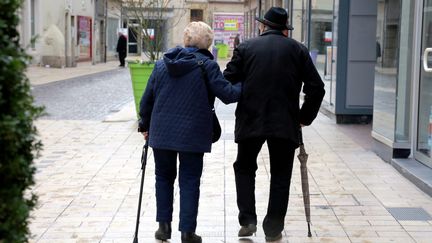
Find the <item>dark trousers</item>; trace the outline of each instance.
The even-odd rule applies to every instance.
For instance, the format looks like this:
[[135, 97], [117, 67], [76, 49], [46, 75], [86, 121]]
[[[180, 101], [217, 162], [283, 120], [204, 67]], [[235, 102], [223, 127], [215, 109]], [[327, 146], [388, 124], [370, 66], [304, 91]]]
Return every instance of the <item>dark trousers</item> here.
[[156, 197], [157, 209], [156, 222], [172, 222], [174, 183], [177, 173], [177, 153], [179, 156], [179, 176], [180, 198], [180, 217], [179, 230], [182, 232], [195, 232], [197, 222], [198, 208], [200, 192], [200, 179], [203, 167], [203, 153], [198, 153], [180, 152], [169, 150], [153, 149], [155, 161], [156, 189]]
[[121, 51], [118, 53], [120, 64], [120, 66], [125, 66], [125, 61], [126, 55], [127, 57], [126, 51]]
[[295, 149], [296, 147], [289, 140], [274, 138], [254, 138], [241, 141], [238, 144], [238, 152], [237, 159], [234, 165], [237, 195], [237, 203], [239, 210], [239, 221], [240, 225], [245, 226], [249, 224], [257, 224], [257, 218], [255, 204], [255, 179], [257, 167], [257, 156], [264, 142], [267, 141], [270, 158], [270, 171], [271, 175], [270, 186], [270, 192], [267, 210], [263, 223], [263, 228], [266, 235], [274, 236], [280, 233], [284, 227], [284, 219], [287, 211], [290, 185]]

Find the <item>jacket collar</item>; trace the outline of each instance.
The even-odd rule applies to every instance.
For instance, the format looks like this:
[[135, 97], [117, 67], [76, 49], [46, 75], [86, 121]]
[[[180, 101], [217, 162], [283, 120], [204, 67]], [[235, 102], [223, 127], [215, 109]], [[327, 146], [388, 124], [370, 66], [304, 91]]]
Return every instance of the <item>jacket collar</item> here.
[[280, 35], [284, 36], [283, 32], [281, 30], [277, 30], [271, 29], [269, 30], [267, 30], [260, 34], [260, 36], [269, 35], [271, 34]]

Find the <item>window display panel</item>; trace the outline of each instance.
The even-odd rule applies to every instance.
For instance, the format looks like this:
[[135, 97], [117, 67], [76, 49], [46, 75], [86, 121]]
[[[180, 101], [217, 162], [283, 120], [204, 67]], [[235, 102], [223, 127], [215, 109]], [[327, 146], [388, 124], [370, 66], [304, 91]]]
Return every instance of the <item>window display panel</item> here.
[[311, 6], [310, 38], [309, 37], [310, 54], [325, 84], [326, 94], [324, 98], [325, 101], [330, 104], [334, 104], [335, 98], [334, 89], [335, 91], [336, 70], [337, 40], [338, 4], [338, 0], [321, 0], [319, 1], [312, 1]]
[[377, 24], [376, 47], [375, 83], [374, 88], [374, 101], [373, 124], [373, 131], [394, 142], [395, 126], [396, 102], [396, 92], [398, 68], [398, 57], [399, 39], [400, 25], [401, 7], [400, 0], [380, 0], [378, 3]]

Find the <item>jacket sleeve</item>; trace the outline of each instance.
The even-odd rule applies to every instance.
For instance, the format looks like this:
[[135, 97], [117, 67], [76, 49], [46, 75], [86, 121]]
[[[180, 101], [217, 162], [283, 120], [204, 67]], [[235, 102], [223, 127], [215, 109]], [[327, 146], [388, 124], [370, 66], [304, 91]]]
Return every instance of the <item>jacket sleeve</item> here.
[[154, 93], [154, 87], [156, 76], [157, 70], [157, 66], [156, 64], [151, 75], [149, 79], [145, 90], [140, 102], [139, 117], [138, 128], [138, 132], [142, 132], [149, 131], [151, 117], [154, 103], [155, 96]]
[[121, 42], [120, 38], [120, 36], [117, 41], [116, 50], [116, 52], [119, 52], [120, 50], [120, 40]]
[[234, 49], [232, 58], [228, 64], [227, 64], [226, 68], [223, 73], [224, 77], [229, 81], [232, 83], [237, 83], [243, 81], [245, 76], [243, 72], [243, 60], [244, 62], [242, 55], [243, 51], [242, 51], [245, 47], [246, 43], [242, 42], [238, 47]]
[[303, 82], [303, 86], [304, 100], [300, 110], [300, 123], [304, 125], [310, 125], [317, 115], [322, 101], [325, 94], [324, 84], [312, 60], [306, 47], [302, 46], [301, 47], [300, 57], [302, 62], [301, 78]]
[[216, 62], [212, 61], [206, 61], [206, 68], [208, 75], [208, 87], [214, 95], [220, 99], [223, 103], [227, 104], [237, 102], [240, 98], [241, 94], [241, 90], [242, 84], [238, 83], [234, 85], [230, 83], [227, 79], [225, 79], [221, 71], [219, 66]]

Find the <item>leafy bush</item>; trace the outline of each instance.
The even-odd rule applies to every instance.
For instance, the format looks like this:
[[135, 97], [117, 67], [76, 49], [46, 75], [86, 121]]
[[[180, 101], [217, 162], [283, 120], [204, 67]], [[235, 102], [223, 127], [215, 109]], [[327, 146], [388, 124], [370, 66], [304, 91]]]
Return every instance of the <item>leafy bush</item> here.
[[30, 212], [36, 203], [37, 197], [27, 189], [34, 184], [34, 176], [35, 169], [33, 162], [41, 148], [41, 143], [36, 136], [36, 129], [32, 122], [41, 114], [42, 108], [33, 106], [33, 99], [30, 93], [30, 84], [24, 73], [30, 58], [19, 44], [19, 35], [16, 29], [19, 23], [18, 10], [21, 6], [22, 0], [5, 0], [0, 2], [0, 243], [28, 242], [30, 235], [28, 225]]

